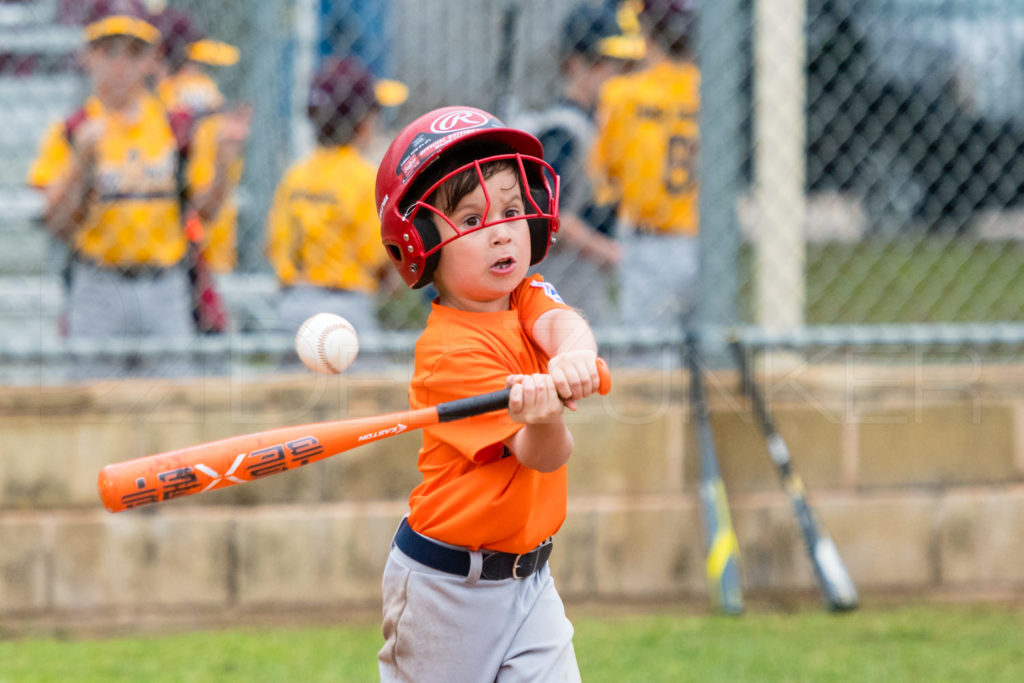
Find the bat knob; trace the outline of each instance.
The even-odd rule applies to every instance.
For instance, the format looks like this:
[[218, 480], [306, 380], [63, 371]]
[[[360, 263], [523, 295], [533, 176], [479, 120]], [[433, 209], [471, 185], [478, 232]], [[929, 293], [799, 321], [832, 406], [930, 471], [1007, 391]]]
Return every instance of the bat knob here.
[[598, 393], [601, 395], [607, 395], [611, 389], [611, 380], [609, 367], [603, 358], [597, 357], [596, 364], [599, 376], [599, 384]]

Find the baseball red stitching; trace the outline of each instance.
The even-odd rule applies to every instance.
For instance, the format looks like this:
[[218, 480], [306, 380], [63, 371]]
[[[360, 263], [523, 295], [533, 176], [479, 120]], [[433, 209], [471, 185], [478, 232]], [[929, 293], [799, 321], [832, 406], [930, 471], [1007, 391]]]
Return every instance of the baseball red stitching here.
[[340, 329], [345, 329], [350, 330], [353, 334], [357, 334], [353, 326], [345, 321], [344, 323], [336, 322], [322, 330], [317, 340], [316, 349], [318, 357], [332, 372], [337, 373], [341, 372], [328, 358], [325, 351], [325, 344], [328, 337], [333, 331]]

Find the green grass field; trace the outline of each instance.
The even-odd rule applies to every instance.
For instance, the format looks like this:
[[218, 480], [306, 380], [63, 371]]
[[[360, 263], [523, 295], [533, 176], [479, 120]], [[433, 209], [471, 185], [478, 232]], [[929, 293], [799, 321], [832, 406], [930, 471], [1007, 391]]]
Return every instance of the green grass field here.
[[[929, 605], [892, 608], [867, 608], [852, 614], [832, 615], [813, 609], [784, 614], [753, 611], [739, 618], [665, 612], [597, 617], [594, 607], [573, 616], [577, 630], [576, 647], [584, 682], [768, 681], [1024, 681], [1024, 610], [984, 605]], [[197, 632], [156, 637], [74, 640], [19, 639], [0, 642], [0, 681], [22, 683], [36, 681], [179, 681], [376, 681], [375, 653], [381, 643], [377, 624], [356, 627], [248, 629]]]
[[[1013, 241], [978, 241], [950, 236], [907, 236], [891, 238], [876, 237], [849, 244], [810, 244], [806, 254], [806, 322], [813, 324], [941, 323], [1024, 321], [1024, 289], [1018, 285], [1024, 277], [1024, 243]], [[741, 252], [741, 307], [745, 320], [752, 321], [752, 251], [747, 244]]]
[[[948, 323], [1024, 321], [1024, 288], [1018, 285], [1024, 278], [1024, 242], [1004, 240], [981, 241], [949, 235], [909, 235], [893, 237], [870, 236], [853, 243], [808, 244], [806, 252], [806, 319], [809, 324], [871, 324]], [[381, 317], [387, 327], [421, 330], [429, 310], [420, 291], [407, 290], [382, 304]], [[753, 322], [753, 247], [746, 243], [740, 250], [736, 275], [739, 279], [740, 314], [745, 323]]]

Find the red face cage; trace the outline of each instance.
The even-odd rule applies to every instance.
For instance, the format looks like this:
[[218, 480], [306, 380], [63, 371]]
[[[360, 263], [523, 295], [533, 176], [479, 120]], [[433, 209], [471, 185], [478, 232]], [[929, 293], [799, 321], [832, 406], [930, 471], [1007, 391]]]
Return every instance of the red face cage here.
[[[520, 220], [552, 222], [555, 226], [550, 232], [556, 232], [558, 219], [557, 200], [559, 189], [559, 178], [550, 165], [542, 160], [516, 153], [491, 156], [473, 161], [446, 174], [423, 192], [423, 198], [414, 202], [404, 215], [407, 221], [414, 222], [423, 208], [441, 218], [452, 228], [455, 234], [426, 250], [423, 255], [427, 257], [437, 253], [442, 247], [467, 234], [498, 224]], [[429, 197], [448, 181], [470, 169], [474, 170], [485, 198], [484, 220], [481, 224], [470, 229], [461, 229], [438, 208], [425, 202], [425, 198]], [[513, 161], [516, 167], [521, 192], [524, 202], [524, 214], [488, 221], [492, 200], [486, 186], [483, 166], [504, 160]], [[539, 180], [540, 187], [530, 186], [526, 163], [535, 164], [540, 172], [531, 174]], [[544, 235], [545, 252], [550, 235]], [[546, 201], [547, 207], [541, 206]]]

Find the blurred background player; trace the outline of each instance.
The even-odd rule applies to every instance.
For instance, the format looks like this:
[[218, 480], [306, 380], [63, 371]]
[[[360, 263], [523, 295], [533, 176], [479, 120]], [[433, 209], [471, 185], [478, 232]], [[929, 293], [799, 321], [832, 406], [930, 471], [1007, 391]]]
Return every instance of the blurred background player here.
[[562, 80], [562, 95], [558, 102], [543, 112], [522, 118], [518, 124], [538, 137], [543, 145], [546, 159], [560, 176], [560, 222], [559, 238], [540, 270], [547, 279], [555, 283], [565, 299], [584, 312], [592, 326], [614, 325], [613, 280], [621, 259], [621, 249], [614, 235], [615, 220], [614, 205], [595, 206], [592, 186], [586, 166], [596, 133], [595, 114], [600, 89], [606, 81], [644, 54], [644, 41], [637, 32], [626, 33], [613, 6], [580, 4], [571, 11], [562, 26], [560, 72]]
[[[41, 143], [40, 152], [29, 172], [29, 183], [45, 192], [44, 223], [56, 237], [69, 245], [70, 261], [67, 274], [66, 331], [70, 338], [98, 338], [156, 336], [166, 339], [185, 338], [192, 334], [191, 300], [183, 260], [186, 249], [178, 174], [180, 148], [165, 109], [146, 87], [155, 70], [155, 50], [161, 35], [141, 5], [131, 0], [98, 0], [87, 7], [82, 61], [93, 91], [81, 108], [49, 129]], [[82, 375], [112, 373], [133, 368], [137, 359], [123, 355], [119, 361], [79, 368]]]
[[235, 65], [239, 60], [239, 50], [234, 46], [208, 38], [190, 14], [168, 7], [154, 15], [155, 24], [161, 31], [160, 59], [156, 82], [156, 91], [161, 101], [172, 115], [185, 114], [180, 120], [188, 127], [189, 161], [185, 179], [195, 194], [208, 200], [195, 206], [199, 218], [198, 233], [188, 236], [200, 244], [203, 257], [215, 273], [231, 272], [237, 264], [237, 224], [238, 208], [235, 193], [243, 171], [242, 150], [224, 150], [222, 134], [227, 126], [243, 126], [247, 135], [250, 107], [228, 107], [216, 82], [207, 70], [207, 66], [222, 67]]
[[316, 146], [312, 153], [289, 168], [278, 186], [268, 218], [267, 255], [280, 283], [279, 318], [290, 330], [315, 313], [330, 312], [346, 317], [359, 332], [379, 330], [375, 296], [390, 271], [387, 258], [380, 246], [379, 223], [373, 197], [376, 167], [363, 157], [373, 139], [380, 107], [402, 104], [408, 89], [396, 81], [377, 81], [358, 57], [326, 58], [311, 82], [307, 109], [316, 134]]
[[625, 4], [639, 9], [640, 26], [646, 38], [647, 50], [643, 70], [609, 79], [602, 92], [598, 112], [599, 130], [593, 155], [594, 170], [604, 184], [598, 195], [619, 200], [623, 257], [620, 273], [622, 287], [620, 308], [623, 325], [674, 325], [690, 316], [695, 303], [698, 268], [698, 192], [697, 165], [700, 73], [693, 59], [698, 11], [694, 0], [645, 0]]

